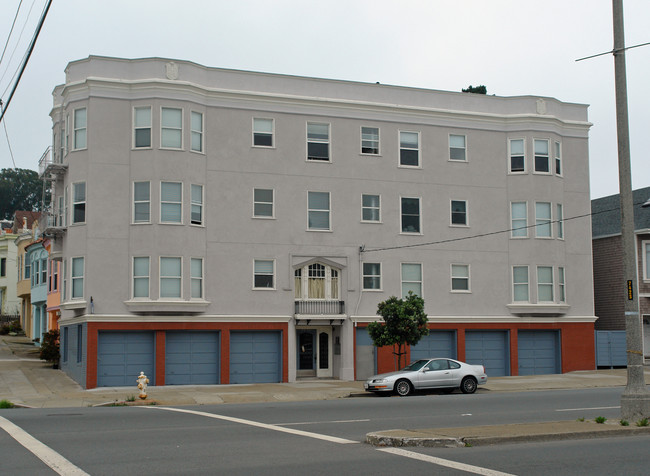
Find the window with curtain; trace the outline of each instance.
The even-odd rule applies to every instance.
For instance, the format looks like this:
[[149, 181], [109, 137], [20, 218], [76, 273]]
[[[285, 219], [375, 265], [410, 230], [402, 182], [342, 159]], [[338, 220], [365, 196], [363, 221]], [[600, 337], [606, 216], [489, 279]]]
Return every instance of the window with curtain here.
[[380, 196], [376, 195], [362, 194], [362, 221], [379, 222], [381, 218], [380, 213]]
[[339, 300], [340, 292], [340, 270], [321, 263], [313, 263], [311, 264], [294, 270], [294, 283], [295, 289], [294, 293], [295, 299], [320, 300]]

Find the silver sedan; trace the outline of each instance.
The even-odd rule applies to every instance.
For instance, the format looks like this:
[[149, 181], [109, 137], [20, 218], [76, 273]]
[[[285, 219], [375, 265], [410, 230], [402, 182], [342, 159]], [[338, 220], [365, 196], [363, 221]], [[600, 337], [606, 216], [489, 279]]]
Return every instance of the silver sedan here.
[[364, 387], [366, 391], [387, 394], [393, 392], [401, 396], [406, 396], [415, 390], [428, 389], [441, 389], [449, 393], [458, 387], [464, 393], [474, 393], [478, 386], [487, 383], [487, 376], [483, 365], [472, 365], [462, 362], [445, 358], [434, 358], [432, 359], [423, 359], [415, 361], [403, 369], [399, 371], [372, 376], [365, 382]]

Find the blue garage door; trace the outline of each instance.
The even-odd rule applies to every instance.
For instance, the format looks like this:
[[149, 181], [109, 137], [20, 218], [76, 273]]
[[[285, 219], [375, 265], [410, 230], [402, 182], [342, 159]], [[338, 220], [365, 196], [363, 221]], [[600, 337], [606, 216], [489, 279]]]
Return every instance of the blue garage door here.
[[170, 385], [207, 385], [219, 383], [219, 333], [211, 331], [175, 331], [166, 333], [165, 384]]
[[518, 336], [519, 375], [539, 375], [560, 373], [559, 331], [539, 331], [519, 331]]
[[142, 371], [150, 380], [150, 385], [155, 385], [154, 378], [154, 354], [155, 344], [153, 332], [137, 332], [98, 332], [98, 368], [97, 383], [98, 387], [126, 386], [133, 387], [137, 386], [136, 379]]
[[430, 330], [429, 336], [424, 336], [416, 345], [411, 347], [411, 361], [436, 357], [456, 358], [456, 336], [455, 331], [438, 331]]
[[492, 377], [497, 376], [505, 376], [510, 374], [509, 370], [508, 333], [505, 331], [466, 331], [465, 335], [466, 353], [466, 362], [470, 364], [478, 364], [484, 366], [488, 376]]
[[230, 337], [230, 383], [234, 384], [249, 383], [275, 383], [281, 381], [281, 331], [261, 332], [231, 332]]

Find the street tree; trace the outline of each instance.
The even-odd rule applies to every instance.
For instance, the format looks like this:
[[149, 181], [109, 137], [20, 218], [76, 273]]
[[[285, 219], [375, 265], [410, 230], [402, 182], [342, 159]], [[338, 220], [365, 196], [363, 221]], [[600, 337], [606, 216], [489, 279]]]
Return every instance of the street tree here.
[[471, 93], [487, 95], [487, 90], [486, 86], [482, 85], [478, 86], [474, 86], [470, 85], [467, 89], [462, 89], [462, 92], [466, 92]]
[[43, 183], [36, 171], [28, 169], [13, 168], [0, 170], [0, 219], [11, 219], [15, 211], [19, 210], [32, 211], [36, 211], [41, 209], [41, 204], [44, 198], [47, 204], [47, 197], [43, 197]]
[[388, 346], [393, 346], [393, 354], [397, 356], [398, 369], [402, 369], [402, 356], [406, 354], [406, 345], [416, 345], [422, 337], [430, 334], [427, 325], [427, 316], [424, 312], [424, 299], [410, 291], [404, 300], [393, 296], [378, 304], [377, 314], [383, 317], [383, 322], [378, 321], [368, 324], [368, 332], [375, 346], [379, 347]]

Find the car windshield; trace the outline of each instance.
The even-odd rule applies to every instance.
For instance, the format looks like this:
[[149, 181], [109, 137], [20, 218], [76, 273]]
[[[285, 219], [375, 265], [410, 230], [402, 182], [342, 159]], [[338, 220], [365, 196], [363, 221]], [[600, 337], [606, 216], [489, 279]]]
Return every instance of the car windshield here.
[[406, 371], [417, 371], [419, 370], [430, 361], [428, 360], [419, 360], [413, 362], [406, 367], [401, 370]]

